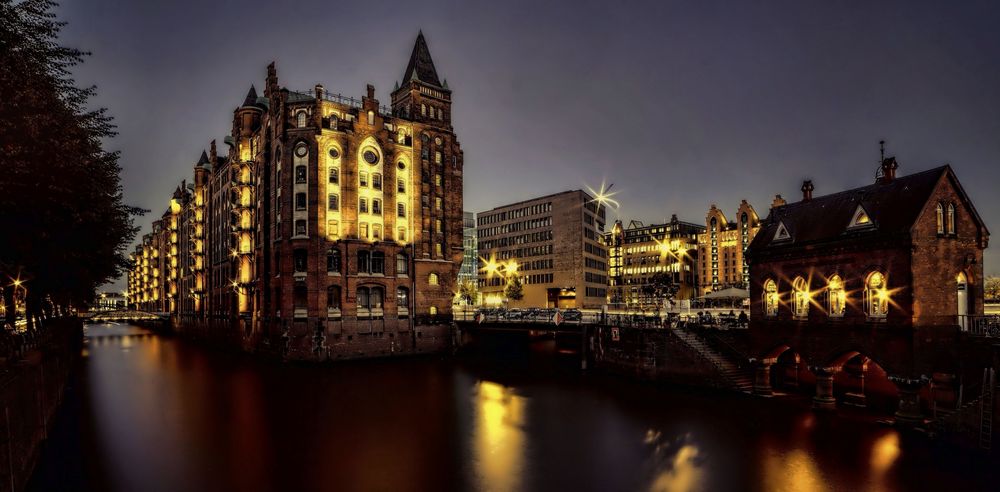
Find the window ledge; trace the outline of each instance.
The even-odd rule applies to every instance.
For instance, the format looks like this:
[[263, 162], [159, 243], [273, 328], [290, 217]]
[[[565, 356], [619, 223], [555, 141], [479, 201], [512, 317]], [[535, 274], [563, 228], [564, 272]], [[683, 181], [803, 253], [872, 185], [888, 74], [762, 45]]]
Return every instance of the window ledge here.
[[294, 235], [288, 239], [290, 239], [290, 240], [309, 239], [309, 236], [307, 235]]
[[327, 272], [328, 276], [336, 277], [340, 277], [342, 275], [338, 272], [331, 272], [329, 271]]

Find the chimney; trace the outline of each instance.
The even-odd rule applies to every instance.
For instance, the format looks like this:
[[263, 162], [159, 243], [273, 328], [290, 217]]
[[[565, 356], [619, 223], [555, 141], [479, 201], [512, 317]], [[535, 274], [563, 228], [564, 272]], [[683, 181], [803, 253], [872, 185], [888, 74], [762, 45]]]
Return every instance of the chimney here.
[[890, 157], [882, 160], [881, 169], [881, 176], [879, 180], [880, 184], [885, 184], [894, 180], [896, 176], [896, 171], [899, 167], [895, 157]]
[[780, 194], [776, 194], [771, 206], [772, 209], [786, 205], [787, 202], [782, 198]]
[[369, 84], [366, 86], [367, 96], [370, 100], [375, 98], [375, 89], [373, 85]]
[[317, 99], [321, 99], [323, 95], [325, 90], [323, 85], [319, 84], [314, 85], [314, 90], [315, 98]]
[[802, 185], [801, 190], [803, 194], [802, 201], [810, 201], [812, 198], [812, 192], [814, 188], [811, 180], [805, 180]]

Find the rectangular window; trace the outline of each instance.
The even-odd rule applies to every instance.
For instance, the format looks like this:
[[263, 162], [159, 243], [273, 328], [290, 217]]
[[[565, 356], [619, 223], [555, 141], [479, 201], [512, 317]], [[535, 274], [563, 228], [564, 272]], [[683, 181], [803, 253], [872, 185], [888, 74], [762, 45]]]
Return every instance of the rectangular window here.
[[398, 240], [401, 241], [406, 241], [406, 228], [401, 226], [398, 230]]
[[293, 264], [295, 272], [307, 272], [307, 250], [303, 249], [296, 249], [293, 253], [293, 257], [294, 259]]
[[442, 186], [443, 180], [442, 175], [440, 174], [436, 174], [435, 177], [435, 186], [439, 186], [438, 187]]
[[306, 220], [295, 220], [295, 235], [302, 236], [306, 235]]
[[306, 183], [307, 170], [306, 166], [295, 166], [295, 180], [297, 184]]
[[439, 233], [443, 232], [442, 231], [442, 221], [439, 219], [435, 219], [435, 227], [434, 232]]
[[442, 162], [442, 153], [438, 151], [436, 151], [435, 154], [434, 162], [438, 164], [441, 164]]
[[372, 227], [372, 239], [377, 240], [381, 240], [382, 234], [382, 226], [379, 224], [373, 224]]
[[402, 179], [398, 179], [397, 184], [397, 192], [401, 194], [406, 193], [406, 185], [404, 180]]
[[339, 224], [337, 220], [327, 220], [327, 235], [330, 240], [336, 240], [339, 236]]
[[329, 167], [329, 183], [334, 184], [339, 184], [339, 169], [336, 167]]
[[362, 239], [368, 239], [368, 224], [366, 223], [360, 223], [359, 226], [359, 237]]
[[382, 210], [381, 201], [380, 199], [373, 199], [372, 202], [372, 213], [376, 215], [380, 215], [382, 214]]
[[362, 187], [368, 187], [368, 173], [366, 172], [359, 172], [359, 186]]
[[397, 213], [398, 217], [406, 217], [405, 203], [398, 203], [397, 206]]
[[435, 256], [440, 257], [442, 256], [442, 245], [439, 243], [435, 243]]
[[306, 193], [296, 193], [295, 198], [295, 210], [306, 210]]
[[372, 185], [374, 189], [378, 190], [382, 190], [382, 178], [381, 174], [373, 174], [372, 177]]
[[366, 198], [360, 198], [359, 201], [359, 212], [362, 213], [368, 213], [368, 202]]
[[442, 198], [438, 197], [436, 197], [435, 200], [435, 209], [438, 210], [442, 210]]
[[336, 194], [328, 194], [328, 210], [339, 210], [339, 196]]

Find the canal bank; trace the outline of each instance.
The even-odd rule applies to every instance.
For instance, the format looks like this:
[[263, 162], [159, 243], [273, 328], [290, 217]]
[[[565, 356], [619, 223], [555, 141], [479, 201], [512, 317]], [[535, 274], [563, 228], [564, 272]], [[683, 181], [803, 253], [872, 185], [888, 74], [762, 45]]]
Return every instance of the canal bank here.
[[24, 489], [36, 466], [53, 423], [53, 417], [57, 412], [63, 400], [64, 390], [80, 357], [83, 335], [81, 321], [77, 318], [66, 317], [47, 319], [37, 335], [18, 343], [8, 353], [9, 357], [0, 364], [0, 434], [0, 490], [20, 491]]

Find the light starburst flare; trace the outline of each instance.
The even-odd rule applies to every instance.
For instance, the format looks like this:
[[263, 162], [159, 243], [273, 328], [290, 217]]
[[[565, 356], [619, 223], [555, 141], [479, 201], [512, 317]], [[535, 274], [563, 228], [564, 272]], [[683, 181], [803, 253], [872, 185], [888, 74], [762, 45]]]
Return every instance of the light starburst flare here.
[[598, 190], [596, 190], [587, 185], [585, 185], [588, 191], [593, 197], [591, 202], [596, 202], [599, 208], [600, 207], [619, 209], [620, 203], [612, 197], [618, 193], [618, 191], [611, 192], [610, 191], [614, 184], [607, 185], [603, 179]]

